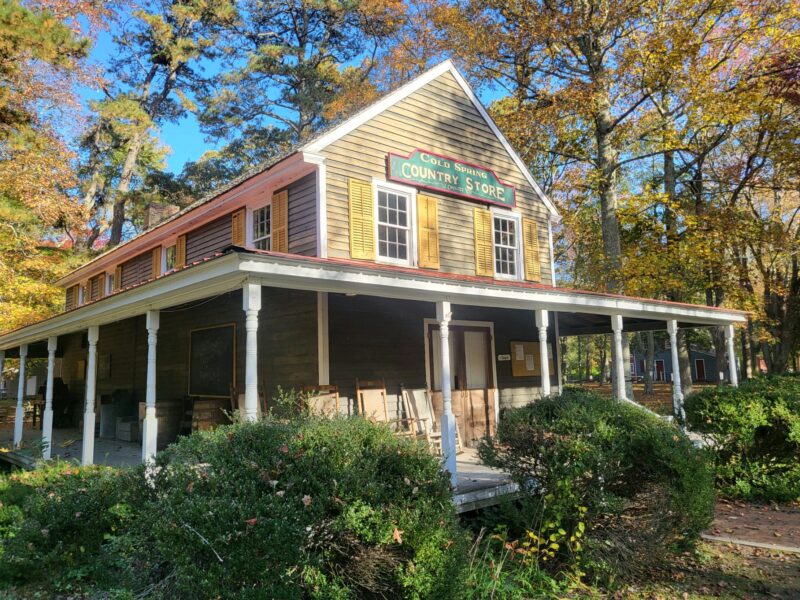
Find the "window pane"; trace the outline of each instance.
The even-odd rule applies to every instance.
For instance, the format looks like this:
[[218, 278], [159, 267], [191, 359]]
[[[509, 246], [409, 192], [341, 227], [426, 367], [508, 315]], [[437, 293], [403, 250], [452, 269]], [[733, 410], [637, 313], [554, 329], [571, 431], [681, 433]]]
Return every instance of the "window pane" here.
[[494, 228], [494, 243], [495, 269], [497, 274], [507, 276], [515, 277], [517, 274], [517, 247], [516, 224], [515, 220], [503, 217], [495, 216], [493, 220]]
[[378, 239], [378, 256], [384, 258], [402, 260], [408, 260], [409, 228], [410, 219], [408, 214], [409, 198], [399, 193], [379, 190], [377, 199], [378, 205], [378, 225], [377, 229]]

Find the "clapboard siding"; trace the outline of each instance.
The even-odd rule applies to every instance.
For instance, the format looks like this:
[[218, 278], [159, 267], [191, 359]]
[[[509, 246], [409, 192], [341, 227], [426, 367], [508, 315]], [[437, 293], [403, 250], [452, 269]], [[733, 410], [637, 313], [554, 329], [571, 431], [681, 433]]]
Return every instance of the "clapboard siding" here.
[[259, 378], [269, 398], [274, 398], [278, 385], [286, 390], [295, 389], [300, 390], [305, 386], [318, 384], [317, 351], [317, 294], [313, 292], [298, 291], [264, 287], [262, 293], [262, 308], [260, 314], [259, 337]]
[[232, 233], [231, 214], [224, 216], [187, 233], [186, 238], [186, 263], [190, 264], [195, 261], [212, 256], [216, 253], [232, 244]]
[[152, 251], [147, 251], [128, 261], [122, 264], [121, 269], [121, 287], [124, 288], [150, 279], [152, 275]]
[[[318, 383], [317, 350], [316, 293], [263, 287], [262, 292], [262, 308], [259, 314], [259, 357], [258, 368], [260, 388], [266, 390], [268, 399], [273, 399], [278, 386], [297, 389]], [[245, 335], [241, 293], [237, 291], [193, 305], [175, 307], [162, 311], [157, 341], [157, 410], [159, 402], [183, 399], [188, 394], [190, 336], [193, 329], [234, 323], [236, 327], [236, 393], [244, 393]], [[147, 333], [144, 315], [99, 327], [98, 355], [110, 363], [110, 373], [98, 372], [97, 386], [98, 412], [100, 398], [118, 389], [132, 392], [137, 403], [145, 400], [147, 345]], [[85, 333], [59, 337], [59, 349], [63, 351], [63, 378], [69, 387], [75, 419], [83, 413], [85, 382], [78, 370], [85, 367], [87, 352]]]
[[[330, 382], [339, 387], [340, 394], [352, 411], [356, 378], [364, 380], [385, 379], [391, 417], [399, 415], [399, 387], [419, 388], [426, 386], [424, 319], [435, 319], [435, 305], [431, 303], [384, 299], [364, 296], [348, 297], [337, 294], [329, 294], [329, 328]], [[509, 354], [511, 341], [537, 341], [538, 337], [533, 311], [526, 311], [458, 306], [453, 306], [453, 320], [491, 322], [494, 326], [495, 354]], [[513, 377], [511, 370], [511, 362], [495, 362], [501, 409], [527, 404], [540, 396], [541, 377]], [[551, 376], [552, 387], [557, 386], [557, 377], [554, 372]], [[382, 324], [377, 330], [374, 323]]]
[[312, 256], [316, 255], [317, 249], [316, 220], [316, 174], [312, 173], [288, 185], [288, 194], [289, 253]]
[[[488, 321], [494, 323], [494, 334], [495, 354], [511, 354], [511, 341], [538, 342], [538, 332], [533, 311], [484, 308], [480, 307], [456, 306], [453, 310], [453, 319], [473, 321]], [[513, 377], [510, 361], [495, 362], [500, 399], [499, 405], [501, 410], [530, 403], [540, 396], [541, 377]], [[557, 373], [551, 373], [551, 387], [555, 390], [558, 384]], [[549, 343], [553, 344], [555, 337], [552, 323], [548, 329]]]
[[424, 341], [423, 322], [426, 317], [435, 318], [434, 303], [393, 300], [362, 296], [350, 297], [338, 294], [329, 294], [329, 330], [330, 382], [339, 387], [340, 396], [352, 415], [354, 404], [356, 379], [367, 380], [385, 379], [390, 417], [396, 418], [399, 411], [399, 395], [401, 384], [411, 388], [425, 387]]
[[[327, 182], [328, 253], [333, 257], [349, 258], [348, 177], [368, 180], [386, 178], [386, 153], [391, 152], [408, 154], [418, 147], [490, 168], [505, 182], [515, 186], [518, 213], [536, 220], [539, 226], [539, 248], [542, 282], [552, 283], [547, 226], [549, 214], [545, 206], [479, 113], [464, 94], [450, 72], [444, 74], [321, 151], [326, 156]], [[475, 274], [473, 223], [472, 209], [482, 203], [424, 191], [438, 198], [439, 221], [440, 267], [442, 271], [471, 275]]]

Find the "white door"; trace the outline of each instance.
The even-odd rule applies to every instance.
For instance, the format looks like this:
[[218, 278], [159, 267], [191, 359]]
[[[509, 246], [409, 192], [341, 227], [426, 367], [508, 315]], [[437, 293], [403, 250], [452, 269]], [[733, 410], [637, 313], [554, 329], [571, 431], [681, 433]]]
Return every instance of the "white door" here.
[[488, 387], [489, 378], [488, 373], [488, 335], [483, 331], [464, 331], [464, 338], [465, 359], [466, 367], [466, 385], [467, 389], [484, 389]]

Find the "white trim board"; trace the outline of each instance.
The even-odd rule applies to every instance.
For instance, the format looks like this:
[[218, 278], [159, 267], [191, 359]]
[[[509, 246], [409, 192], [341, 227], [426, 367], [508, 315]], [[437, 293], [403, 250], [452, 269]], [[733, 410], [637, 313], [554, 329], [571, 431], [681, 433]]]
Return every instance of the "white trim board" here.
[[471, 102], [509, 155], [550, 213], [550, 218], [558, 222], [562, 219], [555, 206], [545, 194], [536, 182], [525, 163], [513, 148], [484, 107], [469, 84], [454, 65], [451, 59], [447, 59], [386, 96], [384, 98], [335, 127], [331, 131], [303, 147], [301, 151], [318, 154], [331, 144], [340, 139], [445, 73], [450, 72]]
[[0, 350], [43, 340], [50, 336], [65, 334], [143, 314], [148, 310], [163, 309], [237, 289], [246, 281], [273, 287], [321, 292], [351, 293], [382, 297], [430, 302], [447, 301], [454, 304], [527, 310], [542, 309], [553, 311], [623, 316], [660, 320], [676, 319], [694, 326], [746, 323], [746, 313], [716, 310], [700, 306], [677, 306], [655, 301], [572, 292], [566, 290], [462, 281], [427, 276], [423, 273], [408, 273], [389, 268], [377, 269], [369, 264], [344, 264], [306, 257], [238, 252], [233, 252], [170, 274], [32, 325], [0, 336]]

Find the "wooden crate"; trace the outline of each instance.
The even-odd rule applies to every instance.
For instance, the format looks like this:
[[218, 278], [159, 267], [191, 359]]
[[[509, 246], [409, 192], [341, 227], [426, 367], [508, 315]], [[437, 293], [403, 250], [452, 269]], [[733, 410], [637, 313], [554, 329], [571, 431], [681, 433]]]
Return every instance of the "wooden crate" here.
[[192, 417], [192, 431], [210, 430], [221, 424], [226, 424], [230, 422], [227, 413], [231, 412], [231, 404], [229, 399], [225, 398], [201, 399], [194, 399]]

